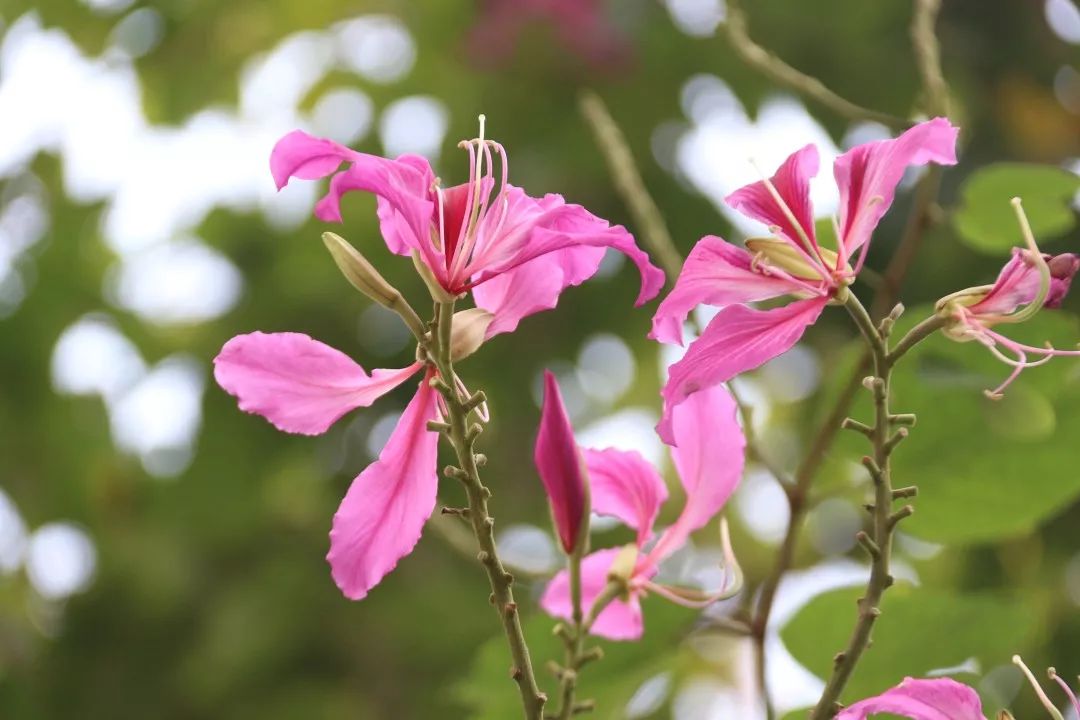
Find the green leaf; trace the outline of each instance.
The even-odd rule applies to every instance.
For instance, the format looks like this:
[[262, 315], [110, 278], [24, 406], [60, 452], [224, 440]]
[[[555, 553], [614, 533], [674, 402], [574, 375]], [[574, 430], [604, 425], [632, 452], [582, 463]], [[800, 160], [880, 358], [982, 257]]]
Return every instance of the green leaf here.
[[[1012, 370], [977, 342], [955, 343], [939, 333], [916, 347], [899, 362], [893, 373], [893, 412], [915, 412], [919, 421], [893, 457], [893, 479], [895, 486], [919, 485], [914, 517], [904, 521], [903, 530], [934, 542], [969, 544], [1028, 534], [1051, 516], [1072, 504], [1080, 494], [1080, 470], [1076, 462], [1075, 438], [1080, 437], [1080, 363], [1074, 358], [1057, 358], [1044, 367], [1028, 369], [1007, 390], [1000, 401], [989, 400], [982, 391], [996, 387]], [[996, 328], [1019, 341], [1040, 347], [1047, 339], [1059, 348], [1072, 348], [1080, 337], [1075, 317], [1062, 311], [1044, 311], [1027, 323]], [[854, 461], [869, 450], [865, 437], [843, 432], [826, 473], [845, 476], [838, 461]], [[860, 389], [850, 415], [867, 423], [873, 416], [867, 392]], [[893, 334], [896, 338], [933, 310], [928, 307], [908, 310]], [[868, 480], [863, 480], [854, 492], [868, 493]], [[843, 487], [834, 481], [831, 488]]]
[[[872, 645], [860, 659], [843, 698], [844, 703], [853, 702], [898, 684], [906, 676], [922, 677], [932, 670], [956, 666], [973, 658], [985, 668], [999, 664], [1023, 648], [1036, 631], [1036, 613], [1023, 602], [985, 594], [951, 594], [900, 583], [888, 591], [882, 603], [882, 617], [874, 627]], [[859, 586], [827, 592], [811, 600], [780, 632], [783, 640], [793, 657], [823, 679], [831, 673], [834, 655], [846, 646], [856, 615], [856, 601], [863, 591]]]
[[1036, 238], [1040, 243], [1070, 231], [1076, 224], [1076, 214], [1070, 204], [1073, 197], [1080, 189], [1080, 177], [1058, 167], [1017, 163], [999, 163], [984, 167], [971, 175], [960, 190], [961, 203], [953, 217], [954, 226], [965, 243], [975, 250], [989, 254], [1006, 254], [1012, 247], [1024, 244], [1010, 202], [1013, 197], [1020, 197]]

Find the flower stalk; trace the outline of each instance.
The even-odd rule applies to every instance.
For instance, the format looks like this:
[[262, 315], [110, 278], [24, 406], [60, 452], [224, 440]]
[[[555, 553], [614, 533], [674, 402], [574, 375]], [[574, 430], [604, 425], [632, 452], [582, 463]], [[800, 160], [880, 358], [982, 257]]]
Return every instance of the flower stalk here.
[[858, 601], [858, 616], [847, 646], [835, 656], [833, 672], [818, 703], [810, 716], [811, 720], [827, 720], [840, 710], [838, 701], [858, 662], [870, 643], [873, 626], [881, 613], [880, 604], [885, 593], [894, 582], [890, 567], [893, 536], [899, 522], [913, 513], [912, 506], [906, 505], [894, 512], [893, 502], [914, 495], [915, 488], [902, 488], [903, 492], [894, 492], [892, 480], [891, 456], [900, 442], [907, 437], [910, 418], [892, 413], [889, 406], [892, 366], [905, 352], [941, 327], [932, 318], [919, 324], [890, 352], [888, 337], [893, 324], [903, 310], [900, 305], [879, 325], [875, 325], [869, 313], [853, 293], [849, 293], [843, 303], [871, 350], [873, 374], [862, 383], [873, 394], [874, 422], [869, 426], [854, 422], [844, 424], [868, 436], [874, 451], [862, 460], [874, 484], [874, 502], [868, 506], [872, 516], [870, 532], [859, 532], [858, 539], [871, 558], [871, 570], [864, 594]]
[[541, 720], [547, 698], [537, 684], [512, 587], [514, 577], [505, 568], [498, 555], [494, 537], [494, 520], [487, 509], [491, 492], [482, 482], [479, 472], [483, 456], [475, 452], [475, 443], [483, 428], [482, 422], [473, 422], [473, 413], [477, 411], [476, 394], [467, 396], [456, 379], [451, 353], [454, 307], [454, 300], [436, 303], [434, 329], [427, 351], [439, 374], [432, 384], [443, 396], [447, 425], [440, 429], [454, 448], [458, 465], [446, 468], [446, 474], [461, 481], [468, 499], [467, 517], [479, 548], [477, 556], [488, 576], [492, 591], [490, 599], [498, 613], [512, 656], [511, 677], [518, 686], [526, 720]]

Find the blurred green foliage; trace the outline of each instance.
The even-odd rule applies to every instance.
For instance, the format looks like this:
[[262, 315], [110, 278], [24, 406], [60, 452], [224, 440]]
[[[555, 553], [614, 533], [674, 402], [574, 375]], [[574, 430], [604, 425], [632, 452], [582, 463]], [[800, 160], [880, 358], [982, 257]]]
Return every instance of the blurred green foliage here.
[[[51, 226], [36, 258], [36, 283], [17, 312], [0, 321], [0, 483], [32, 528], [62, 518], [84, 526], [99, 550], [93, 587], [60, 607], [48, 607], [18, 574], [0, 578], [0, 717], [37, 718], [512, 718], [513, 689], [480, 567], [430, 530], [413, 553], [361, 604], [348, 603], [335, 589], [324, 561], [330, 517], [352, 477], [369, 461], [362, 441], [381, 410], [360, 412], [321, 438], [290, 437], [247, 415], [213, 384], [207, 388], [195, 462], [176, 480], [156, 481], [113, 446], [101, 400], [57, 395], [50, 382], [50, 356], [60, 332], [88, 312], [106, 311], [150, 362], [182, 350], [200, 359], [204, 368], [229, 336], [254, 329], [303, 331], [372, 364], [357, 319], [365, 304], [339, 276], [317, 237], [324, 226], [313, 219], [297, 232], [280, 233], [257, 214], [217, 209], [199, 228], [200, 236], [242, 268], [246, 287], [238, 306], [218, 320], [184, 327], [155, 326], [111, 307], [101, 290], [113, 256], [101, 240], [100, 207], [66, 199], [58, 158], [42, 154], [30, 166], [51, 194]], [[678, 92], [690, 75], [707, 72], [723, 78], [752, 112], [778, 88], [738, 62], [722, 37], [689, 38], [675, 27], [660, 2], [612, 1], [607, 13], [630, 47], [629, 60], [615, 67], [591, 67], [559, 45], [550, 29], [537, 22], [507, 61], [482, 67], [471, 60], [466, 34], [484, 7], [464, 0], [429, 2], [292, 0], [146, 1], [164, 16], [163, 41], [137, 63], [148, 118], [174, 125], [207, 106], [233, 106], [244, 62], [291, 33], [374, 11], [399, 16], [419, 47], [416, 66], [401, 82], [382, 86], [339, 73], [324, 82], [363, 88], [379, 109], [401, 94], [431, 94], [446, 104], [451, 119], [440, 168], [449, 183], [465, 176], [455, 139], [472, 135], [479, 111], [511, 154], [514, 182], [533, 192], [557, 191], [616, 223], [629, 221], [575, 107], [579, 87], [598, 89], [622, 126], [682, 252], [707, 233], [738, 237], [707, 200], [661, 167], [650, 148], [660, 123], [684, 125]], [[1006, 402], [993, 406], [980, 394], [1006, 371], [979, 347], [934, 339], [897, 371], [897, 407], [920, 413], [919, 425], [897, 455], [897, 483], [922, 486], [909, 532], [946, 545], [932, 558], [905, 557], [922, 581], [889, 594], [875, 640], [849, 697], [976, 656], [986, 671], [1020, 651], [1036, 667], [1055, 663], [1064, 676], [1080, 673], [1080, 619], [1066, 589], [1067, 565], [1080, 552], [1078, 447], [1080, 372], [1068, 358], [1026, 373]], [[1059, 165], [1080, 154], [1080, 120], [1055, 99], [1054, 74], [1080, 56], [1048, 29], [1037, 3], [993, 3], [947, 2], [940, 26], [945, 67], [963, 128], [962, 164], [945, 175], [944, 208], [962, 207], [956, 221], [935, 226], [904, 283], [903, 301], [913, 307], [960, 288], [991, 282], [1018, 234], [996, 200], [1021, 193], [1037, 228], [1061, 237], [1052, 250], [1077, 249], [1075, 210], [1065, 207], [1076, 177], [1012, 165], [975, 172], [1002, 160]], [[529, 458], [537, 413], [529, 387], [540, 368], [574, 359], [584, 339], [601, 330], [625, 338], [638, 362], [638, 378], [620, 405], [657, 407], [657, 348], [646, 340], [651, 307], [632, 311], [636, 279], [626, 266], [616, 276], [567, 291], [558, 310], [527, 319], [516, 334], [498, 338], [462, 367], [466, 379], [488, 391], [495, 420], [482, 442], [499, 525], [546, 522], [547, 510]], [[750, 6], [751, 32], [774, 52], [858, 103], [905, 116], [917, 102], [918, 82], [908, 40], [909, 1], [798, 3], [762, 0]], [[585, 671], [583, 693], [603, 701], [601, 717], [616, 717], [641, 681], [662, 669], [731, 681], [737, 642], [719, 638], [728, 655], [698, 652], [701, 630], [693, 612], [648, 601], [646, 639], [639, 645], [612, 647], [608, 659]], [[776, 406], [762, 440], [792, 466], [851, 364], [846, 319], [833, 312], [807, 337], [828, 376], [821, 392], [803, 402]], [[783, 638], [811, 671], [824, 672], [852, 624], [855, 594], [844, 590], [818, 597], [792, 621]], [[65, 0], [5, 0], [0, 15], [8, 23], [30, 11], [69, 34], [90, 56], [100, 53], [117, 18]], [[343, 232], [411, 299], [424, 293], [409, 264], [382, 251], [370, 198], [350, 197]], [[866, 449], [849, 436], [833, 450], [815, 496], [863, 499], [866, 481], [846, 467]], [[535, 609], [542, 581], [525, 577], [517, 584], [541, 674], [557, 643], [543, 639], [552, 624]], [[1075, 343], [1075, 296], [1062, 311], [1016, 331], [1018, 339]], [[773, 547], [754, 538], [737, 520], [735, 544], [753, 588], [770, 568]], [[877, 234], [868, 265], [880, 271], [895, 247], [910, 200], [902, 194]], [[838, 141], [849, 123], [810, 104], [808, 108]], [[803, 541], [796, 563], [812, 567], [822, 554]], [[1029, 696], [1015, 703], [1017, 717], [1039, 712]], [[374, 133], [358, 149], [382, 152]], [[458, 504], [458, 488], [448, 485], [443, 501]], [[669, 700], [647, 717], [671, 717]], [[409, 360], [409, 348], [379, 364]], [[382, 407], [404, 402], [407, 388]]]

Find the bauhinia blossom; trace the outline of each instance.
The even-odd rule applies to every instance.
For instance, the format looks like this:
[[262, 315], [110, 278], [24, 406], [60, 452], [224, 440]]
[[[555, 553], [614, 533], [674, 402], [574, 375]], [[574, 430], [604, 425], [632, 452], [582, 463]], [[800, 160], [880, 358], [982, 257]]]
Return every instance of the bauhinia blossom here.
[[[632, 236], [553, 194], [535, 200], [505, 182], [505, 156], [500, 145], [480, 139], [466, 143], [470, 156], [470, 182], [443, 191], [425, 159], [413, 155], [390, 160], [357, 152], [295, 131], [279, 141], [271, 156], [271, 169], [279, 188], [292, 177], [311, 179], [333, 174], [328, 195], [317, 205], [316, 215], [326, 221], [340, 221], [339, 197], [351, 189], [375, 193], [382, 233], [392, 252], [415, 256], [428, 281], [451, 297], [471, 290], [479, 308], [455, 315], [455, 324], [468, 332], [455, 334], [453, 342], [468, 345], [454, 354], [465, 354], [475, 348], [470, 335], [486, 337], [513, 330], [522, 317], [555, 306], [560, 291], [594, 275], [606, 247], [616, 247], [637, 262], [644, 278], [639, 302], [655, 297], [663, 275], [635, 245]], [[214, 361], [216, 381], [238, 400], [241, 410], [261, 415], [284, 432], [319, 435], [349, 410], [367, 405], [423, 370], [423, 379], [378, 458], [354, 480], [333, 519], [328, 557], [334, 580], [347, 598], [362, 599], [416, 544], [436, 502], [438, 434], [428, 429], [428, 422], [440, 420], [439, 396], [429, 383], [437, 372], [433, 364], [417, 361], [404, 368], [366, 371], [343, 353], [300, 333], [252, 333], [231, 338]], [[492, 174], [492, 150], [503, 158], [503, 176], [497, 184]], [[349, 279], [366, 288], [374, 272], [361, 262], [360, 275]], [[351, 250], [332, 236], [331, 249], [347, 253]], [[349, 168], [334, 174], [344, 161]]]
[[[671, 365], [669, 381], [664, 390], [665, 412], [659, 430], [664, 440], [671, 441], [670, 416], [672, 409], [694, 393], [757, 367], [791, 348], [831, 301], [841, 300], [865, 261], [871, 234], [894, 200], [895, 190], [907, 167], [931, 163], [954, 164], [957, 129], [942, 117], [913, 126], [897, 138], [862, 144], [839, 156], [833, 167], [840, 195], [836, 250], [821, 246], [815, 234], [813, 209], [809, 197], [809, 180], [819, 172], [819, 156], [816, 147], [808, 145], [791, 155], [771, 178], [747, 185], [728, 196], [725, 202], [746, 215], [768, 225], [774, 237], [749, 239], [744, 249], [713, 235], [702, 238], [690, 253], [673, 289], [656, 311], [651, 337], [662, 342], [683, 344], [683, 325], [690, 311], [701, 303], [721, 308], [680, 362]], [[794, 301], [765, 311], [751, 309], [749, 303], [785, 296]]]
[[[926, 679], [915, 679], [908, 677], [899, 685], [879, 695], [856, 703], [843, 710], [836, 716], [836, 720], [865, 720], [872, 716], [885, 713], [915, 720], [986, 720], [978, 694], [971, 687], [948, 678]], [[1033, 687], [1040, 702], [1054, 720], [1063, 720], [1063, 716], [1042, 688], [1034, 675], [1018, 656], [1014, 656], [1013, 661], [1021, 670]], [[1059, 676], [1054, 668], [1049, 668], [1048, 675], [1064, 692], [1075, 712], [1080, 716], [1080, 700], [1065, 681]], [[1005, 710], [998, 715], [999, 720], [1011, 720], [1012, 716]]]
[[994, 330], [994, 326], [1026, 321], [1043, 308], [1058, 308], [1068, 292], [1072, 279], [1080, 267], [1080, 256], [1069, 253], [1052, 256], [1039, 251], [1017, 199], [1013, 203], [1017, 209], [1026, 243], [1026, 248], [1014, 248], [1012, 255], [999, 274], [993, 285], [970, 288], [950, 295], [938, 301], [936, 310], [948, 323], [943, 331], [949, 338], [961, 342], [975, 341], [983, 345], [1000, 360], [1014, 369], [998, 387], [985, 391], [990, 398], [1001, 398], [1003, 390], [1026, 368], [1043, 364], [1056, 356], [1080, 356], [1080, 351], [1056, 349], [1049, 345], [1038, 347], [1017, 342]]
[[[661, 562], [687, 543], [691, 533], [705, 526], [719, 512], [741, 480], [744, 462], [745, 439], [736, 417], [736, 403], [722, 385], [696, 394], [673, 410], [672, 427], [677, 443], [670, 452], [686, 494], [686, 503], [678, 519], [653, 541], [653, 527], [661, 507], [668, 495], [666, 485], [656, 469], [635, 451], [583, 449], [589, 479], [593, 512], [615, 517], [637, 532], [635, 542], [625, 548], [602, 549], [586, 556], [582, 562], [582, 601], [586, 612], [605, 589], [613, 573], [628, 587], [624, 598], [613, 601], [598, 616], [590, 632], [614, 640], [632, 640], [641, 637], [644, 628], [640, 599], [650, 591], [682, 605], [701, 607], [734, 593], [742, 583], [726, 531], [726, 525], [722, 525], [726, 569], [735, 575], [718, 593], [704, 593], [693, 589], [664, 586], [654, 580]], [[553, 578], [540, 601], [543, 608], [554, 617], [571, 619], [572, 611], [568, 572], [562, 571]]]
[[540, 425], [535, 446], [534, 461], [549, 499], [554, 523], [563, 550], [568, 554], [574, 553], [584, 541], [583, 530], [587, 527], [585, 520], [589, 512], [589, 489], [583, 455], [574, 440], [572, 428], [554, 374], [545, 370], [543, 404]]
[[[332, 141], [313, 137], [297, 129], [278, 141], [271, 155], [271, 171], [279, 189], [292, 178], [313, 179], [331, 176], [328, 194], [316, 205], [315, 215], [326, 222], [341, 222], [340, 200], [344, 193], [357, 190], [375, 194], [383, 237], [392, 253], [413, 257], [420, 272], [440, 291], [452, 298], [470, 291], [485, 324], [485, 338], [514, 330], [524, 316], [555, 307], [562, 289], [582, 283], [596, 273], [606, 247], [611, 247], [627, 255], [638, 267], [642, 280], [637, 305], [656, 297], [665, 276], [636, 245], [631, 234], [552, 193], [535, 199], [508, 182], [508, 160], [502, 145], [484, 138], [482, 115], [480, 137], [460, 143], [468, 152], [468, 182], [443, 189], [426, 159], [416, 155], [403, 155], [393, 160], [354, 151]], [[497, 175], [495, 157], [499, 158]]]

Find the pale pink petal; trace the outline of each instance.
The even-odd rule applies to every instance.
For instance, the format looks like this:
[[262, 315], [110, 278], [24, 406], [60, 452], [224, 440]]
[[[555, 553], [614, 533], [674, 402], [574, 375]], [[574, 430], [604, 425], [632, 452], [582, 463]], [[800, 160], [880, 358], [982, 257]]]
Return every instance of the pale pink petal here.
[[740, 482], [743, 473], [746, 441], [738, 420], [736, 403], [724, 385], [718, 385], [693, 394], [673, 408], [671, 416], [671, 429], [676, 445], [671, 448], [672, 458], [686, 493], [685, 507], [675, 523], [666, 530], [649, 554], [649, 564], [656, 564], [684, 545], [690, 534], [708, 524], [725, 504]]
[[282, 431], [312, 435], [323, 433], [340, 417], [353, 408], [368, 406], [376, 399], [399, 385], [424, 366], [418, 362], [399, 370], [374, 370], [369, 374], [344, 353], [300, 333], [269, 333], [257, 332], [234, 337], [226, 343], [214, 361], [214, 375], [219, 385], [237, 398], [241, 410], [263, 416]]
[[654, 467], [637, 452], [609, 448], [601, 450], [584, 449], [584, 454], [588, 475], [593, 513], [615, 516], [637, 532], [637, 544], [642, 547], [652, 534], [653, 525], [661, 506], [668, 496], [666, 484]]
[[948, 678], [930, 679], [920, 679], [906, 678], [900, 685], [880, 695], [854, 704], [838, 713], [836, 720], [863, 720], [875, 714], [886, 713], [916, 720], [984, 720], [980, 699], [972, 688]]
[[956, 143], [958, 131], [947, 119], [941, 117], [915, 125], [895, 139], [882, 140], [860, 145], [841, 155], [834, 164], [834, 175], [840, 191], [839, 223], [841, 243], [841, 264], [849, 259], [854, 251], [867, 242], [882, 217], [892, 204], [896, 188], [907, 167], [924, 165], [931, 162], [943, 165], [956, 164]]
[[650, 263], [647, 255], [635, 244], [633, 236], [621, 226], [612, 226], [606, 221], [593, 215], [580, 206], [565, 203], [561, 196], [550, 194], [539, 200], [527, 197], [519, 188], [511, 187], [507, 189], [505, 218], [494, 210], [490, 210], [480, 231], [468, 273], [474, 277], [473, 284], [477, 285], [544, 255], [577, 247], [612, 247], [625, 255], [638, 267], [642, 280], [641, 289], [637, 299], [639, 305], [655, 297], [664, 281], [664, 272]]
[[309, 180], [322, 178], [334, 172], [345, 161], [353, 161], [359, 154], [335, 142], [325, 139], [313, 137], [302, 131], [295, 130], [282, 137], [275, 145], [271, 153], [270, 164], [271, 172], [278, 189], [283, 188], [292, 177]]
[[1040, 283], [1039, 273], [1033, 263], [1028, 261], [1025, 250], [1014, 248], [1009, 261], [1004, 265], [991, 289], [983, 299], [969, 308], [971, 312], [977, 315], [987, 314], [1006, 315], [1011, 313], [1020, 306], [1032, 302], [1038, 294]]
[[670, 367], [668, 381], [662, 392], [664, 399], [664, 414], [657, 429], [662, 439], [670, 445], [675, 445], [671, 424], [673, 409], [694, 393], [727, 381], [738, 374], [755, 368], [790, 349], [800, 338], [808, 326], [814, 323], [828, 302], [828, 298], [812, 298], [765, 311], [754, 310], [742, 305], [733, 305], [722, 310], [714, 317], [700, 337], [692, 343], [684, 357]]
[[781, 234], [797, 247], [806, 250], [800, 239], [800, 231], [816, 246], [813, 210], [809, 194], [809, 180], [818, 174], [820, 160], [817, 149], [814, 145], [807, 145], [788, 157], [770, 180], [779, 195], [790, 210], [798, 225], [793, 224], [767, 187], [764, 181], [758, 181], [745, 186], [727, 196], [724, 202], [740, 212], [769, 226], [779, 226]]
[[562, 547], [569, 555], [580, 540], [582, 524], [588, 512], [585, 470], [582, 454], [575, 441], [572, 428], [554, 375], [549, 371], [545, 371], [544, 382], [544, 396], [540, 425], [535, 445], [534, 461], [548, 496], [554, 522]]
[[[636, 593], [632, 592], [628, 601], [615, 600], [600, 614], [591, 630], [591, 634], [611, 640], [622, 641], [639, 639], [643, 633], [643, 622], [640, 601]], [[610, 548], [589, 554], [582, 560], [582, 597], [583, 611], [587, 614], [594, 601], [607, 585], [607, 579], [611, 566], [619, 552], [620, 548]], [[555, 575], [548, 585], [540, 601], [541, 606], [550, 616], [568, 620], [572, 619], [572, 609], [568, 573], [564, 570]]]
[[492, 313], [494, 317], [487, 329], [485, 339], [515, 330], [521, 319], [535, 313], [555, 308], [562, 291], [567, 287], [579, 284], [594, 275], [604, 255], [604, 248], [582, 246], [567, 249], [539, 257], [493, 278], [472, 289], [475, 305]]
[[412, 551], [419, 539], [424, 524], [434, 510], [438, 482], [436, 469], [438, 434], [427, 429], [427, 422], [437, 418], [436, 393], [425, 380], [407, 407], [377, 461], [370, 465], [354, 480], [333, 519], [328, 559], [334, 580], [345, 596], [354, 600], [360, 600], [395, 567], [399, 559]]
[[807, 291], [807, 285], [781, 277], [767, 275], [752, 269], [753, 256], [745, 249], [735, 246], [716, 236], [705, 236], [697, 243], [688, 256], [672, 291], [661, 303], [653, 319], [652, 331], [649, 337], [662, 343], [683, 344], [683, 325], [690, 311], [700, 303], [719, 307], [762, 300]]

